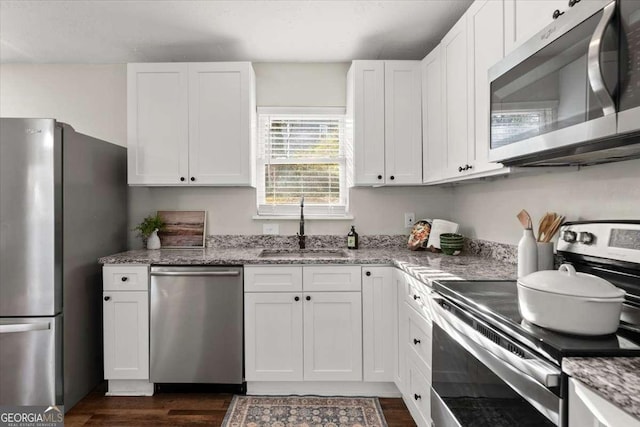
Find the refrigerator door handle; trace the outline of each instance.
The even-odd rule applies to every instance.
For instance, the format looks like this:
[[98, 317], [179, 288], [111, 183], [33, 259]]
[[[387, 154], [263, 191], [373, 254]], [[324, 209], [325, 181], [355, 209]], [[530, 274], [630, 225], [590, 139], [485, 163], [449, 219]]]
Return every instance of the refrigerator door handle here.
[[0, 325], [0, 334], [7, 333], [26, 332], [51, 329], [51, 325], [49, 321], [45, 321], [47, 322], [28, 323], [4, 324]]

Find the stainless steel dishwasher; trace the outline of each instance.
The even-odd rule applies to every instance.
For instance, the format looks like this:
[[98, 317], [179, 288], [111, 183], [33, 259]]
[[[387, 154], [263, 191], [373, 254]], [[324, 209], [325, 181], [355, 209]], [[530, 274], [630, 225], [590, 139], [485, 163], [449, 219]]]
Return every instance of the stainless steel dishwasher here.
[[157, 266], [151, 268], [150, 313], [150, 381], [156, 383], [176, 383], [243, 384], [243, 267]]

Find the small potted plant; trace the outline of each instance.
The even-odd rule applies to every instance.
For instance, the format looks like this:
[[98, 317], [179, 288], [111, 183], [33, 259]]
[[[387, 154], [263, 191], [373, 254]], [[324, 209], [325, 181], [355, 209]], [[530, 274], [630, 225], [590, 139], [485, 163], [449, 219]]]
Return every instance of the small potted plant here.
[[157, 233], [165, 228], [166, 225], [162, 218], [157, 214], [145, 217], [142, 222], [133, 229], [138, 232], [138, 236], [142, 238], [144, 243], [146, 242], [147, 249], [158, 249], [161, 247], [161, 243]]

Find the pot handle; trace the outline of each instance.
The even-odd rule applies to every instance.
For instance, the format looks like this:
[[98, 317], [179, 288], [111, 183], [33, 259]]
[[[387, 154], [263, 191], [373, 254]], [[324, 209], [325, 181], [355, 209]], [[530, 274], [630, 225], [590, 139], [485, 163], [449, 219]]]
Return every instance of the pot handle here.
[[558, 271], [563, 272], [567, 272], [568, 276], [572, 277], [576, 276], [576, 271], [574, 267], [572, 265], [568, 264], [563, 264], [559, 267]]

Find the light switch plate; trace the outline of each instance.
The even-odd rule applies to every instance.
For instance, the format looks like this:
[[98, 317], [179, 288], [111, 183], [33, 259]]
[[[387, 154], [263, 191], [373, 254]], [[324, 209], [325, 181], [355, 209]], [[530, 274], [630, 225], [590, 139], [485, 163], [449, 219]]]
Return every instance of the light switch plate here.
[[266, 235], [278, 235], [279, 233], [279, 224], [275, 223], [266, 223], [268, 224], [263, 224], [263, 234]]

